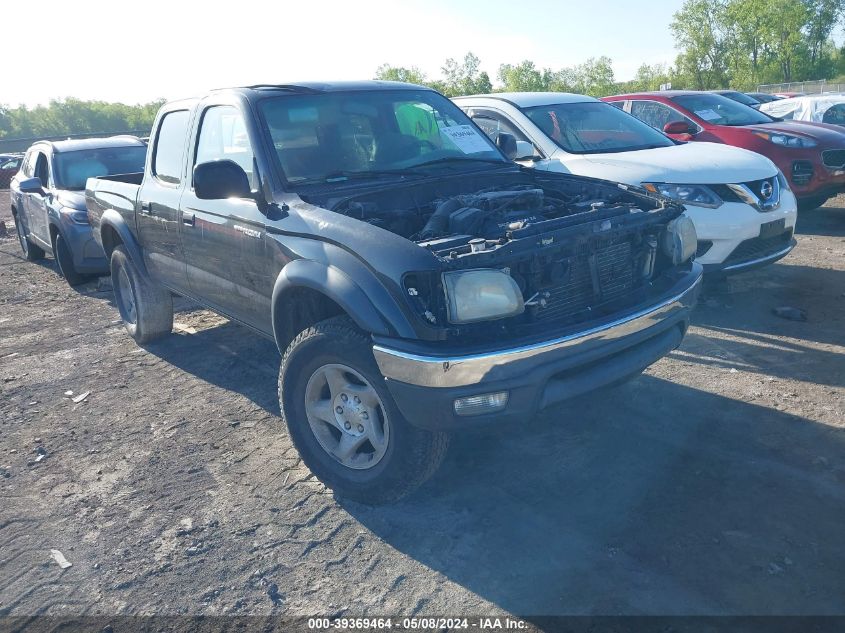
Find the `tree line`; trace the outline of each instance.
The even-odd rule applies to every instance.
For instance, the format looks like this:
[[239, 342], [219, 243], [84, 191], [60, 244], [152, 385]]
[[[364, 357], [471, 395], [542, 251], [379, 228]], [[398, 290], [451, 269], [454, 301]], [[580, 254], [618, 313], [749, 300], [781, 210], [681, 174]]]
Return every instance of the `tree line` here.
[[12, 108], [0, 105], [0, 139], [17, 139], [42, 138], [81, 134], [110, 134], [130, 131], [147, 132], [151, 129], [154, 118], [164, 99], [145, 104], [133, 105], [67, 98], [59, 100], [51, 100], [48, 105], [29, 108], [22, 106]]

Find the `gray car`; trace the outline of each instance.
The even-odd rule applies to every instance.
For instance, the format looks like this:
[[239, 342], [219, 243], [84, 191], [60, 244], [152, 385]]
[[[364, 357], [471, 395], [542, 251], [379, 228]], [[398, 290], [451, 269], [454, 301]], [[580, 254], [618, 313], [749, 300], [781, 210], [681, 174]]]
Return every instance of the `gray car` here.
[[147, 146], [139, 139], [132, 136], [114, 136], [116, 137], [34, 143], [28, 150], [19, 171], [11, 181], [10, 190], [12, 212], [22, 250], [28, 261], [40, 260], [48, 253], [56, 259], [61, 273], [70, 285], [76, 285], [85, 281], [90, 275], [107, 274], [110, 267], [102, 249], [93, 238], [85, 206], [85, 187], [87, 178], [143, 172]]

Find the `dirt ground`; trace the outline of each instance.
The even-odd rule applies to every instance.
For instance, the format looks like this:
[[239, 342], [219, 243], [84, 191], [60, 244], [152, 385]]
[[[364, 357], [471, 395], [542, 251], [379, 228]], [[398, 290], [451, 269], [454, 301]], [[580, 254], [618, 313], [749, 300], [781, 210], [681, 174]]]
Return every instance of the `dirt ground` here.
[[[276, 393], [277, 354], [271, 345], [247, 330], [185, 303], [177, 315], [177, 330], [169, 340], [142, 350], [125, 334], [109, 290], [96, 282], [72, 290], [58, 277], [52, 260], [31, 264], [21, 258], [5, 192], [0, 192], [0, 214], [11, 234], [0, 242], [0, 615], [183, 614], [409, 615], [416, 614], [845, 614], [845, 196], [799, 218], [799, 247], [782, 262], [707, 289], [683, 346], [630, 383], [547, 410], [521, 427], [455, 438], [442, 471], [416, 494], [397, 505], [375, 509], [336, 500], [301, 464], [280, 422]], [[806, 309], [807, 322], [786, 321], [771, 313], [778, 305]], [[64, 570], [51, 556], [53, 548], [73, 564]]]

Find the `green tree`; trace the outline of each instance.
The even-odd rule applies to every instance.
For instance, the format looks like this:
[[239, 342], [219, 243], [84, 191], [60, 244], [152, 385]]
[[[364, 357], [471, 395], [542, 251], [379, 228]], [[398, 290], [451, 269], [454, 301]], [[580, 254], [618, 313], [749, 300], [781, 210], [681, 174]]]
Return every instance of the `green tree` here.
[[817, 78], [825, 76], [824, 71], [830, 72], [833, 68], [836, 52], [830, 43], [830, 38], [833, 31], [842, 20], [845, 15], [845, 2], [841, 0], [802, 0], [807, 8], [808, 19], [805, 28], [806, 39], [809, 52], [809, 60], [811, 71], [815, 71]]
[[375, 79], [381, 80], [405, 82], [423, 85], [428, 85], [428, 80], [424, 72], [414, 66], [409, 68], [403, 67], [395, 67], [388, 64], [382, 64], [376, 71]]
[[726, 0], [686, 0], [680, 10], [674, 14], [670, 27], [680, 52], [676, 61], [677, 72], [684, 77], [686, 84], [697, 89], [712, 89], [728, 86], [728, 76], [727, 55], [728, 43], [725, 35], [726, 15]]
[[502, 64], [499, 69], [498, 76], [503, 85], [503, 90], [512, 92], [527, 91], [548, 91], [554, 75], [550, 69], [536, 69], [534, 62], [527, 59], [516, 65]]
[[469, 51], [461, 64], [451, 58], [447, 59], [441, 70], [444, 76], [442, 92], [448, 96], [454, 96], [474, 94], [486, 94], [492, 92], [492, 85], [488, 74], [480, 70], [480, 59]]
[[808, 55], [809, 51], [802, 30], [809, 22], [810, 18], [808, 6], [794, 0], [769, 0], [768, 4], [772, 21], [774, 26], [771, 33], [770, 46], [772, 57], [779, 67], [784, 82], [789, 82], [793, 80], [793, 72], [802, 55]]

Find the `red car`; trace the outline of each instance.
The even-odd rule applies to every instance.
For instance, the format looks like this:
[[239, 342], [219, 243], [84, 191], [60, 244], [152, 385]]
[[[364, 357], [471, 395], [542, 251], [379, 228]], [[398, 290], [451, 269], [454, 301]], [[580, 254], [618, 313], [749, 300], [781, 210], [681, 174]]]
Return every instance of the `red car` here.
[[760, 153], [772, 160], [786, 177], [799, 202], [799, 209], [810, 209], [821, 205], [828, 199], [845, 190], [845, 133], [838, 127], [820, 123], [782, 121], [718, 94], [693, 91], [662, 91], [612, 96], [603, 99], [626, 111], [677, 140], [715, 142], [728, 144]]

